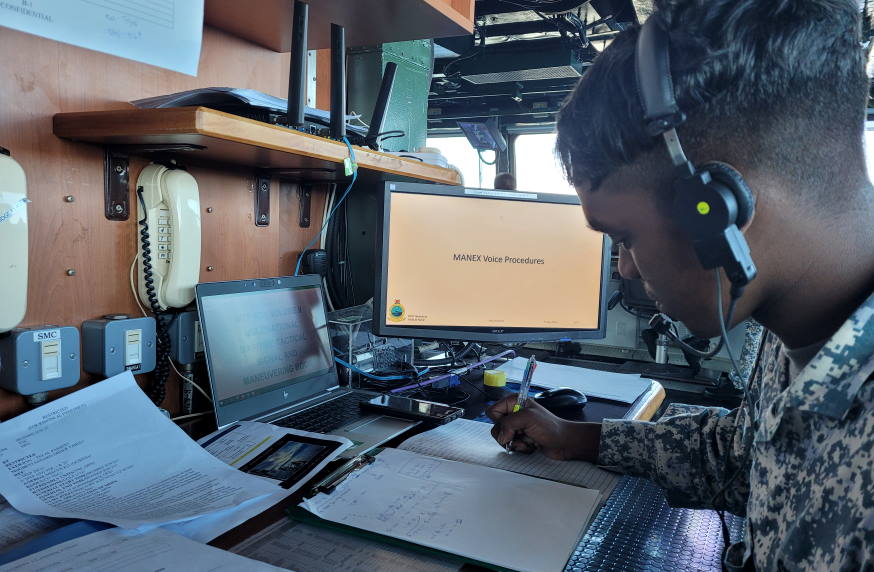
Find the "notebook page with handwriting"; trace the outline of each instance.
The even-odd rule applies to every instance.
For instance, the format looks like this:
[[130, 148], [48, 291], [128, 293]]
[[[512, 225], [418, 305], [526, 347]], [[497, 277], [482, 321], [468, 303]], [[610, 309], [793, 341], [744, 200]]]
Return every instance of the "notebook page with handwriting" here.
[[602, 500], [606, 500], [622, 476], [599, 468], [591, 463], [580, 461], [562, 461], [551, 459], [539, 452], [529, 454], [509, 454], [490, 436], [491, 424], [463, 419], [457, 419], [447, 424], [407, 439], [397, 448], [436, 457], [491, 467], [597, 490], [601, 492]]
[[302, 502], [300, 506], [323, 519], [403, 540], [475, 560], [524, 572], [560, 572], [578, 543], [598, 501], [597, 491], [476, 465], [435, 458], [395, 449], [384, 449], [373, 463], [355, 471], [330, 494], [321, 493]]

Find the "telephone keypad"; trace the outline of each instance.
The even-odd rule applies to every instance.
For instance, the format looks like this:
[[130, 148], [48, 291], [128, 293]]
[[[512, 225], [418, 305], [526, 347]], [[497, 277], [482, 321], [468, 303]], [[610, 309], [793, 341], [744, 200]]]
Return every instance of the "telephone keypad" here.
[[165, 209], [162, 209], [158, 217], [158, 242], [167, 244], [159, 244], [159, 259], [170, 261], [172, 253], [172, 235], [171, 228], [169, 224], [169, 211]]

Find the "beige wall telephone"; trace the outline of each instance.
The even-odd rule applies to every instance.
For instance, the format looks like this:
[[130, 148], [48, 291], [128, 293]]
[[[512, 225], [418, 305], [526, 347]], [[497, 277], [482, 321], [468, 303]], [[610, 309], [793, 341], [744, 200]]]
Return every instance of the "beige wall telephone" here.
[[6, 154], [0, 153], [0, 247], [0, 304], [0, 333], [10, 330], [20, 323], [25, 314], [27, 297], [28, 258], [28, 230], [26, 180], [24, 171], [16, 161]]
[[182, 169], [169, 169], [161, 165], [153, 164], [143, 169], [137, 180], [138, 206], [138, 221], [147, 220], [147, 246], [144, 250], [142, 238], [143, 226], [140, 231], [139, 295], [144, 304], [151, 305], [149, 291], [151, 284], [160, 310], [170, 307], [184, 307], [194, 299], [194, 286], [199, 281], [201, 249], [201, 221], [198, 185], [192, 175]]

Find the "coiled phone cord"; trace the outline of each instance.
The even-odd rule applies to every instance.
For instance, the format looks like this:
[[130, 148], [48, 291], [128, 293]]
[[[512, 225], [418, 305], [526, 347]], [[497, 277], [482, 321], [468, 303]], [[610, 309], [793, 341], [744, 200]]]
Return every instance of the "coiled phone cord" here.
[[[143, 273], [145, 288], [151, 309], [156, 319], [156, 364], [153, 373], [152, 382], [147, 393], [157, 407], [164, 401], [166, 394], [166, 382], [169, 377], [170, 367], [169, 363], [171, 344], [167, 324], [168, 313], [161, 311], [155, 289], [151, 259], [150, 238], [147, 219], [147, 215], [137, 222], [141, 225], [140, 236], [142, 247], [141, 261], [143, 268]], [[136, 192], [144, 213], [148, 212], [144, 200], [142, 186], [138, 186]]]

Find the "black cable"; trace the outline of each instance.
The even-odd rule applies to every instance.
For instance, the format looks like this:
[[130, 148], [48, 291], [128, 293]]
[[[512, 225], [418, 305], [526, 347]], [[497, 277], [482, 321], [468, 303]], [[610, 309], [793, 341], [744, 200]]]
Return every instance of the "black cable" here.
[[349, 290], [349, 299], [352, 305], [356, 304], [356, 297], [354, 279], [354, 275], [351, 268], [349, 249], [349, 238], [348, 209], [344, 209], [344, 218], [343, 216], [345, 241], [344, 242], [344, 255], [345, 259], [344, 270], [347, 276], [347, 282]]
[[406, 132], [402, 130], [391, 130], [379, 133], [375, 138], [378, 142], [382, 142], [390, 139], [402, 137], [406, 136]]
[[[668, 336], [678, 346], [692, 355], [705, 359], [709, 359], [718, 354], [727, 341], [727, 336], [721, 336], [719, 341], [715, 348], [706, 352], [702, 352], [691, 346], [682, 340], [676, 331], [673, 321], [663, 314], [654, 314], [650, 320], [649, 325], [657, 332]], [[721, 320], [731, 323], [737, 303], [743, 292], [743, 288], [732, 287], [727, 317], [723, 314], [722, 303], [722, 290], [721, 281], [719, 281], [716, 288], [717, 292], [717, 303], [718, 314]], [[729, 354], [732, 364], [736, 367], [732, 354]], [[719, 280], [719, 271], [717, 270], [717, 280]]]
[[460, 73], [450, 74], [449, 71], [453, 66], [457, 66], [461, 62], [466, 61], [479, 56], [483, 53], [485, 45], [486, 36], [483, 29], [476, 25], [475, 31], [479, 33], [479, 43], [468, 54], [462, 55], [448, 62], [443, 68], [443, 73], [446, 78], [456, 77], [460, 77]]
[[[737, 363], [734, 357], [728, 337], [726, 321], [730, 325], [735, 304], [743, 294], [743, 287], [732, 285], [730, 293], [731, 300], [727, 319], [723, 312], [722, 301], [722, 288], [720, 272], [717, 268], [715, 274], [718, 303], [718, 314], [721, 337], [724, 342], [734, 371], [742, 383], [743, 397], [738, 410], [738, 414], [729, 440], [729, 444], [733, 443], [740, 425], [739, 421], [741, 412], [745, 404], [749, 404], [747, 385], [744, 381]], [[723, 507], [727, 502], [726, 493], [730, 485], [741, 475], [745, 468], [750, 455], [748, 448], [744, 453], [738, 469], [725, 481], [723, 485], [711, 499], [710, 504], [713, 506], [718, 498], [722, 495]], [[719, 509], [717, 513], [720, 519], [724, 547], [723, 552], [723, 559], [731, 544], [730, 534], [724, 515], [724, 509]]]
[[150, 306], [156, 321], [156, 364], [153, 371], [152, 382], [149, 388], [148, 394], [156, 406], [160, 406], [166, 396], [166, 382], [169, 377], [170, 369], [169, 358], [170, 360], [171, 343], [168, 331], [168, 324], [169, 314], [161, 310], [155, 289], [151, 260], [150, 236], [148, 228], [147, 211], [143, 195], [143, 186], [138, 186], [136, 192], [144, 213], [144, 218], [138, 221], [141, 226], [140, 235], [142, 248], [141, 259], [145, 287]]
[[501, 2], [521, 7], [530, 10], [545, 10], [555, 12], [566, 12], [572, 10], [589, 2], [589, 0], [500, 0]]
[[589, 42], [586, 31], [587, 27], [585, 23], [577, 16], [571, 12], [570, 12], [565, 15], [565, 19], [573, 26], [574, 26], [577, 32], [577, 36], [580, 42], [580, 47], [584, 49], [589, 47]]

